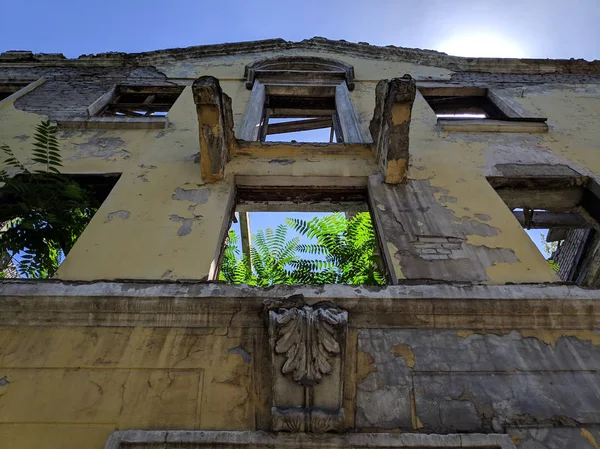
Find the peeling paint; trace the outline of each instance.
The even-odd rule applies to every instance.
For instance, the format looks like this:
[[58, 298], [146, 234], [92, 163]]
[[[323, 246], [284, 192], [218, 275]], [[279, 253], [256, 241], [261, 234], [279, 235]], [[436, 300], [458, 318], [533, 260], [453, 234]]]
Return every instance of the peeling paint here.
[[198, 215], [192, 218], [187, 218], [176, 215], [169, 215], [170, 221], [182, 223], [178, 231], [178, 236], [185, 236], [189, 235], [192, 231], [192, 227], [193, 223], [201, 220], [202, 216]]
[[198, 204], [203, 204], [207, 202], [211, 194], [211, 190], [207, 188], [199, 189], [184, 189], [177, 187], [171, 197], [174, 200], [185, 201], [189, 201]]
[[7, 378], [7, 376], [3, 376], [5, 377], [0, 378], [0, 387], [3, 386], [7, 385], [9, 382]]
[[522, 437], [517, 435], [511, 435], [511, 439], [514, 445], [517, 446], [518, 446]]
[[390, 350], [393, 355], [397, 357], [402, 357], [408, 367], [413, 368], [415, 365], [414, 354], [409, 345], [403, 344], [398, 344], [393, 346]]
[[251, 355], [248, 351], [241, 347], [237, 347], [229, 349], [228, 354], [235, 354], [240, 355], [244, 362], [246, 363], [250, 363], [251, 361]]
[[600, 449], [600, 445], [597, 441], [596, 439], [591, 432], [584, 428], [580, 428], [580, 432], [583, 438], [595, 449]]
[[371, 355], [363, 351], [359, 351], [357, 357], [357, 363], [358, 385], [367, 377], [369, 373], [374, 372], [377, 370], [374, 364], [375, 360]]
[[549, 345], [550, 345], [555, 349], [559, 339], [563, 337], [574, 337], [580, 340], [590, 341], [593, 345], [600, 346], [600, 332], [589, 330], [519, 330], [520, 333], [523, 338], [534, 338], [540, 340]]
[[130, 218], [131, 213], [129, 211], [125, 210], [120, 210], [109, 213], [105, 222], [110, 222], [114, 219], [118, 218], [122, 220], [126, 220]]
[[500, 229], [478, 221], [477, 220], [473, 220], [466, 216], [460, 217], [460, 224], [466, 225], [468, 230], [467, 233], [469, 235], [477, 235], [487, 237], [491, 237], [496, 236], [500, 234]]
[[437, 197], [438, 202], [443, 203], [455, 203], [457, 202], [457, 198], [455, 197], [443, 195], [438, 198]]
[[424, 426], [419, 417], [418, 416], [417, 412], [415, 396], [414, 391], [410, 391], [409, 393], [410, 397], [411, 415], [412, 426], [413, 430], [418, 430], [423, 428]]
[[89, 138], [86, 142], [73, 145], [73, 150], [75, 153], [70, 159], [74, 161], [87, 158], [100, 158], [105, 160], [109, 160], [117, 158], [128, 159], [130, 156], [130, 152], [124, 148], [126, 144], [122, 138], [118, 137], [100, 137], [104, 132], [100, 132]]
[[468, 330], [464, 331], [458, 331], [457, 334], [459, 337], [464, 339], [469, 337], [469, 336], [474, 334], [474, 331]]
[[269, 164], [284, 165], [290, 165], [295, 163], [296, 161], [292, 159], [273, 159], [269, 161]]

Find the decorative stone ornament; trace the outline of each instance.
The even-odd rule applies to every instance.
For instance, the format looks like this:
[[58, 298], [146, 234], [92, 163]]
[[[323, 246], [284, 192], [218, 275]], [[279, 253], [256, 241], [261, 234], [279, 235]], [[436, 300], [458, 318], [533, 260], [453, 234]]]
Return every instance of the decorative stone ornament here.
[[348, 313], [330, 303], [305, 304], [303, 295], [295, 295], [284, 301], [268, 301], [269, 333], [272, 359], [273, 389], [272, 425], [273, 431], [307, 432], [321, 433], [331, 431], [342, 432], [344, 427], [343, 396], [343, 373], [348, 317]]

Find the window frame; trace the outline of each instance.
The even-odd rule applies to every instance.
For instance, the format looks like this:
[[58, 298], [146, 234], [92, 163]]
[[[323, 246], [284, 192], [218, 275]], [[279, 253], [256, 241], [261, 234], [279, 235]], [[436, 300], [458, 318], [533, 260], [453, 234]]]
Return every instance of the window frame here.
[[8, 104], [9, 102], [13, 102], [18, 99], [35, 89], [44, 83], [47, 80], [44, 78], [40, 78], [35, 80], [29, 79], [0, 79], [0, 86], [7, 85], [14, 85], [21, 86], [16, 90], [15, 90], [6, 97], [0, 100], [0, 106], [4, 104]]
[[[384, 239], [383, 227], [376, 212], [375, 203], [369, 184], [369, 177], [361, 176], [336, 177], [288, 176], [271, 176], [235, 175], [230, 193], [222, 226], [218, 239], [218, 245], [208, 275], [208, 281], [217, 281], [224, 254], [226, 239], [240, 202], [240, 191], [244, 192], [244, 201], [251, 203], [264, 203], [259, 207], [261, 212], [286, 212], [292, 210], [298, 212], [324, 211], [328, 203], [332, 203], [332, 207], [327, 210], [335, 209], [334, 204], [346, 202], [352, 205], [352, 211], [369, 211], [375, 233], [378, 249], [381, 256], [381, 269], [386, 280], [386, 285], [394, 285], [398, 283], [393, 270], [392, 259]], [[307, 193], [313, 195], [310, 199], [298, 200], [291, 199]], [[268, 200], [270, 191], [274, 200]], [[245, 204], [242, 209], [249, 211]], [[362, 203], [359, 207], [358, 202]]]
[[[122, 85], [115, 85], [109, 92], [108, 96], [104, 95], [92, 105], [87, 109], [88, 115], [93, 116], [116, 117], [130, 118], [165, 117], [183, 91], [184, 86], [158, 86], [136, 85]], [[177, 95], [172, 103], [168, 108], [164, 116], [141, 115], [134, 117], [125, 115], [121, 116], [116, 114], [112, 115], [104, 115], [110, 107], [118, 107], [118, 100], [124, 95], [131, 94], [140, 95], [144, 95], [149, 98], [155, 95], [161, 95], [163, 90], [169, 90], [168, 95]], [[140, 104], [140, 109], [145, 108], [145, 102]], [[147, 103], [150, 105], [153, 103]]]
[[246, 67], [245, 75], [247, 88], [252, 90], [243, 121], [240, 128], [239, 140], [251, 142], [263, 141], [266, 134], [268, 118], [266, 103], [269, 96], [304, 97], [320, 96], [331, 98], [335, 101], [335, 108], [333, 121], [339, 123], [338, 137], [346, 144], [361, 143], [365, 142], [360, 129], [360, 124], [351, 101], [349, 91], [354, 88], [353, 67], [347, 64], [336, 61], [317, 58], [283, 58], [260, 61]]
[[154, 91], [167, 88], [178, 89], [180, 90], [179, 94], [169, 109], [173, 106], [185, 89], [185, 85], [177, 85], [163, 86], [144, 84], [116, 84], [86, 108], [87, 117], [71, 117], [67, 119], [56, 121], [61, 128], [116, 129], [163, 129], [167, 127], [169, 123], [168, 114], [161, 116], [142, 116], [136, 117], [115, 115], [113, 116], [104, 116], [100, 114], [117, 98], [121, 89], [145, 89], [149, 91], [149, 96]]
[[[590, 230], [580, 244], [577, 256], [573, 261], [573, 265], [563, 271], [568, 279], [560, 279], [564, 282], [572, 282], [588, 287], [587, 282], [593, 282], [600, 267], [593, 267], [593, 248], [587, 248], [585, 244], [600, 239], [600, 187], [592, 180], [565, 166], [537, 166], [519, 165], [517, 171], [513, 166], [499, 169], [500, 175], [486, 176], [487, 181], [523, 229], [549, 229], [549, 236], [559, 230]], [[555, 221], [557, 225], [551, 225], [551, 221]]]
[[[548, 131], [547, 118], [528, 113], [501, 90], [494, 88], [470, 86], [460, 86], [435, 83], [418, 83], [418, 91], [431, 110], [436, 116], [438, 125], [443, 131], [450, 132], [497, 132], [520, 133], [544, 133]], [[485, 97], [502, 115], [501, 117], [479, 118], [450, 118], [438, 117], [428, 100], [435, 97]]]

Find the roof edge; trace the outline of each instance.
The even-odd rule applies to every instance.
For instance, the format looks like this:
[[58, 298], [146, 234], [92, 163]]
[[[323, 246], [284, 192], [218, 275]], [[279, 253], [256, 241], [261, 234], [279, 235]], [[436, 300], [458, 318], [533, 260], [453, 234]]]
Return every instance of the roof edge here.
[[319, 37], [293, 42], [282, 39], [274, 39], [194, 46], [135, 53], [110, 52], [93, 55], [83, 55], [70, 60], [61, 54], [37, 54], [27, 51], [8, 51], [0, 54], [0, 65], [42, 65], [75, 66], [87, 65], [100, 66], [122, 66], [151, 65], [174, 60], [198, 59], [245, 54], [292, 50], [314, 50], [366, 58], [412, 63], [443, 68], [458, 72], [516, 73], [533, 74], [600, 74], [600, 59], [590, 62], [583, 59], [529, 59], [507, 58], [479, 58], [452, 56], [438, 51], [399, 47], [391, 45], [383, 47], [361, 42], [355, 43], [342, 40], [331, 40]]

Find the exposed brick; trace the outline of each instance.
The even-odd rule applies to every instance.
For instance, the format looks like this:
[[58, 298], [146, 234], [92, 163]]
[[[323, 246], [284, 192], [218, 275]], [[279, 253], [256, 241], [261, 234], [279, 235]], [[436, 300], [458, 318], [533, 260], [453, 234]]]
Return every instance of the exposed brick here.
[[441, 248], [442, 246], [442, 244], [438, 243], [419, 243], [417, 242], [412, 245], [416, 248], [429, 248], [434, 249]]
[[440, 245], [444, 248], [451, 249], [461, 249], [462, 245], [459, 243], [447, 243]]
[[447, 255], [437, 254], [423, 254], [421, 257], [425, 259], [434, 260], [448, 259], [449, 258]]
[[440, 243], [440, 244], [444, 243], [448, 243], [448, 238], [446, 237], [418, 237], [419, 244], [420, 243]]

